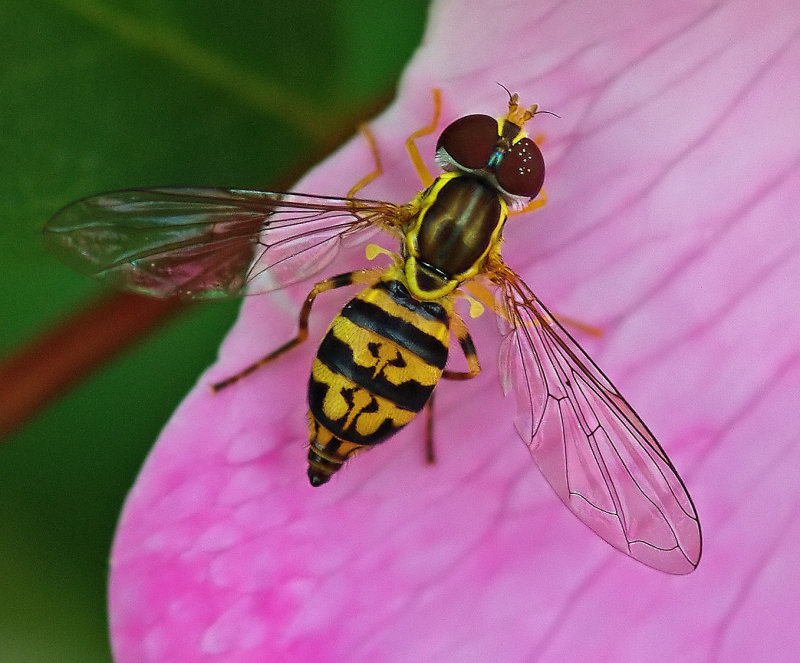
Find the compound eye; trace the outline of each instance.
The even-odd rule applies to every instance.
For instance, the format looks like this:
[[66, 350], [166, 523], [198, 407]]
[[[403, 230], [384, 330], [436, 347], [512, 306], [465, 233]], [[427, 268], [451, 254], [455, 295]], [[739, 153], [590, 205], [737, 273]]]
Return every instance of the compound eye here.
[[455, 164], [465, 169], [472, 170], [478, 170], [486, 168], [498, 142], [498, 122], [493, 118], [487, 115], [476, 114], [463, 117], [455, 121], [446, 127], [439, 137], [436, 148], [437, 154], [444, 151]]
[[512, 195], [533, 198], [538, 194], [543, 185], [545, 173], [545, 166], [542, 154], [535, 142], [529, 138], [523, 138], [513, 145], [502, 157], [495, 170], [496, 181], [503, 190]]

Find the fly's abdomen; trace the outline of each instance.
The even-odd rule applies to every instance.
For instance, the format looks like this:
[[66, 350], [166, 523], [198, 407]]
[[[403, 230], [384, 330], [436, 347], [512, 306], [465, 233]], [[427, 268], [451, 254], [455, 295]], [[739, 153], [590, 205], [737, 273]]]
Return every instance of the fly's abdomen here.
[[441, 375], [447, 360], [449, 335], [449, 315], [443, 306], [434, 302], [421, 302], [411, 297], [403, 284], [390, 279], [369, 287], [348, 303], [332, 323], [320, 347], [313, 365], [308, 391], [310, 428], [309, 477], [313, 485], [322, 485], [351, 455], [385, 440], [409, 422], [424, 407]]

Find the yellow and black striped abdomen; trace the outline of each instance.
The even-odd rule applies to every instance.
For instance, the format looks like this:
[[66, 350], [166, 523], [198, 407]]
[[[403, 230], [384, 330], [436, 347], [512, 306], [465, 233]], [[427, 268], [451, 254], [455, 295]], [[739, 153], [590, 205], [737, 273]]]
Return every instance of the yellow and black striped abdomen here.
[[310, 429], [309, 476], [313, 485], [322, 485], [351, 456], [362, 449], [382, 442], [408, 423], [424, 407], [441, 376], [447, 360], [449, 337], [449, 312], [438, 302], [421, 302], [411, 297], [405, 286], [398, 280], [384, 280], [366, 289], [348, 303], [332, 323], [322, 342], [313, 365], [308, 392]]

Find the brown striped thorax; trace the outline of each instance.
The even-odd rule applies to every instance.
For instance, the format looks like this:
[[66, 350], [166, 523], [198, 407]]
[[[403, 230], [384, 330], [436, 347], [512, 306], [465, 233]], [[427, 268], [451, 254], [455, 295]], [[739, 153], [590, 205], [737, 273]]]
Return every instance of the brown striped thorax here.
[[541, 151], [521, 127], [536, 113], [536, 105], [522, 111], [518, 105], [517, 95], [512, 95], [508, 115], [498, 119], [479, 114], [465, 116], [448, 125], [439, 137], [436, 148], [436, 161], [445, 172], [415, 198], [411, 205], [416, 212], [404, 233], [402, 249], [408, 286], [413, 295], [420, 299], [435, 299], [451, 292], [461, 283], [479, 274], [491, 250], [499, 251], [499, 242], [509, 209], [520, 209], [539, 194], [544, 181], [545, 167]]

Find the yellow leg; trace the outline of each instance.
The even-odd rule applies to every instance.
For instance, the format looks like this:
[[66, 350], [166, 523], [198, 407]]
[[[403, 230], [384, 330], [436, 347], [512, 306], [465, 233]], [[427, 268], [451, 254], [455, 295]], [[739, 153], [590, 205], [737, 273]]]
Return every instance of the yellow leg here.
[[473, 341], [466, 325], [460, 315], [453, 312], [451, 323], [451, 329], [459, 343], [467, 361], [468, 370], [463, 372], [444, 369], [442, 377], [448, 379], [462, 380], [474, 378], [480, 371], [481, 369]]
[[434, 88], [433, 93], [434, 115], [431, 123], [411, 134], [406, 140], [406, 147], [410, 158], [424, 187], [430, 186], [434, 179], [424, 162], [415, 143], [417, 139], [430, 134], [434, 132], [437, 128], [441, 111], [441, 90], [438, 88]]
[[[429, 171], [416, 146], [415, 141], [420, 138], [434, 132], [437, 128], [441, 112], [441, 89], [433, 88], [433, 95], [434, 115], [430, 124], [412, 133], [405, 141], [409, 157], [424, 187], [429, 187], [435, 178]], [[374, 159], [375, 169], [363, 177], [348, 191], [346, 198], [355, 198], [356, 193], [373, 181], [383, 173], [380, 157], [375, 138], [367, 125], [361, 125], [360, 130], [366, 139]]]
[[351, 188], [347, 194], [346, 198], [354, 198], [356, 193], [362, 189], [378, 177], [383, 173], [380, 157], [375, 138], [371, 131], [367, 125], [361, 125], [360, 130], [364, 136], [367, 142], [373, 157], [375, 166], [373, 170], [363, 177]]
[[562, 324], [570, 326], [596, 338], [601, 338], [603, 335], [603, 329], [583, 322], [574, 318], [554, 313], [553, 316]]
[[531, 200], [522, 208], [515, 210], [509, 210], [508, 215], [511, 216], [515, 216], [529, 212], [535, 209], [541, 208], [547, 204], [547, 196], [544, 188], [542, 188], [537, 197]]
[[[500, 306], [494, 296], [482, 282], [476, 280], [465, 283], [462, 287], [467, 290], [474, 297], [497, 315], [506, 320], [510, 319], [508, 313], [501, 304]], [[561, 323], [580, 330], [589, 335], [598, 338], [602, 337], [604, 333], [602, 329], [571, 317], [554, 313], [553, 316]]]

